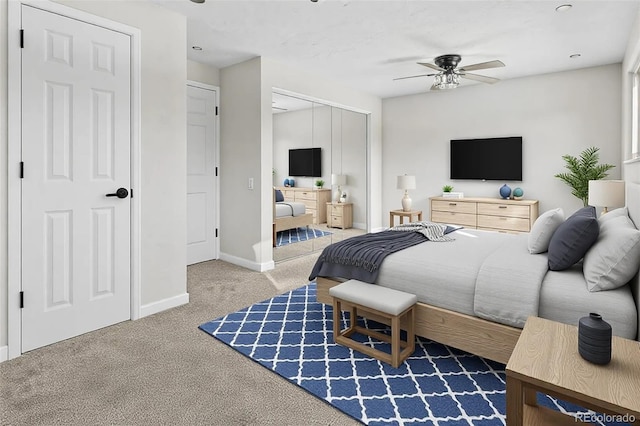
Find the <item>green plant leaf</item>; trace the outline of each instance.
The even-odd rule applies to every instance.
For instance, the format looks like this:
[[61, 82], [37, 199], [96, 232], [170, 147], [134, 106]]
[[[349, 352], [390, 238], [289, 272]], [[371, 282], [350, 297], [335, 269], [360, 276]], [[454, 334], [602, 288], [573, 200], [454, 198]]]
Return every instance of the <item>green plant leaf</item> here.
[[588, 184], [589, 180], [599, 180], [608, 176], [607, 172], [616, 166], [609, 164], [598, 164], [599, 158], [599, 148], [591, 146], [580, 153], [579, 158], [567, 154], [562, 156], [565, 162], [565, 166], [568, 172], [559, 173], [553, 176], [560, 179], [572, 188], [571, 194], [583, 201], [584, 206], [588, 206]]

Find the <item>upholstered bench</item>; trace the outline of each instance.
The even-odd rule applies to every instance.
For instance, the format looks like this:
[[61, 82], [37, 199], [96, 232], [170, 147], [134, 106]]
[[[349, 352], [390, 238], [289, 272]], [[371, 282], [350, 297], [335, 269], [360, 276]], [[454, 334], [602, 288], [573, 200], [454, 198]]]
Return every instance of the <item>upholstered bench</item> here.
[[[333, 299], [333, 326], [334, 342], [343, 345], [390, 364], [396, 368], [415, 351], [415, 332], [414, 325], [415, 319], [414, 308], [417, 301], [416, 295], [362, 282], [357, 280], [350, 280], [330, 288], [329, 293]], [[367, 313], [389, 320], [391, 327], [391, 336], [383, 334], [357, 325], [357, 315], [364, 313], [363, 317], [367, 317]], [[356, 332], [391, 344], [391, 354], [353, 340], [349, 337]], [[341, 313], [343, 302], [351, 306], [348, 328], [341, 330]], [[400, 321], [406, 316], [406, 324], [407, 340], [403, 341], [400, 337]]]

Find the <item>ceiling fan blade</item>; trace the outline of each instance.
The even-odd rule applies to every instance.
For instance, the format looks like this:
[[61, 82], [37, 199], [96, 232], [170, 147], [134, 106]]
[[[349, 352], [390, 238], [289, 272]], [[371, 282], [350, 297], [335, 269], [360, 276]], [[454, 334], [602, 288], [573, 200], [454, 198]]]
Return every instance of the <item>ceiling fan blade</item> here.
[[465, 66], [458, 68], [461, 71], [471, 71], [483, 69], [495, 68], [500, 67], [504, 67], [505, 65], [504, 63], [498, 60], [493, 60], [495, 61], [490, 61], [481, 63], [473, 64], [466, 66]]
[[468, 73], [464, 73], [460, 72], [460, 77], [491, 84], [497, 83], [501, 80], [496, 78], [475, 74]]
[[434, 64], [425, 62], [417, 62], [417, 64], [425, 66], [433, 69], [437, 71], [446, 71], [446, 70]]
[[431, 76], [437, 75], [435, 74], [424, 74], [422, 75], [417, 75], [404, 77], [394, 78], [393, 81], [398, 80], [414, 78], [420, 77]]

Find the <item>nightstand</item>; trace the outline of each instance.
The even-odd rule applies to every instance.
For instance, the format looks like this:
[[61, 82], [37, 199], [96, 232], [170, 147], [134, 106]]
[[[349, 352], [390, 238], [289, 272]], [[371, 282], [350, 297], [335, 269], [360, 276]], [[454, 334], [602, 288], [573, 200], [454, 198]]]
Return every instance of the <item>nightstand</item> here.
[[639, 424], [640, 414], [640, 362], [638, 342], [613, 336], [612, 341], [612, 358], [608, 365], [594, 365], [583, 359], [578, 352], [578, 334], [576, 326], [564, 324], [536, 317], [529, 316], [506, 367], [506, 422], [507, 426], [536, 425], [575, 425], [577, 419], [537, 405], [536, 392], [541, 392], [559, 399], [569, 401], [598, 412], [630, 417], [634, 419], [633, 424]]
[[353, 203], [340, 203], [330, 202], [326, 203], [327, 209], [327, 226], [330, 227], [346, 229], [353, 226]]
[[416, 216], [418, 221], [422, 221], [422, 211], [413, 210], [406, 212], [402, 210], [391, 210], [390, 213], [390, 227], [394, 227], [395, 217], [398, 216], [400, 221], [400, 224], [404, 224], [404, 219], [405, 217], [409, 218], [409, 222], [412, 222], [413, 216]]

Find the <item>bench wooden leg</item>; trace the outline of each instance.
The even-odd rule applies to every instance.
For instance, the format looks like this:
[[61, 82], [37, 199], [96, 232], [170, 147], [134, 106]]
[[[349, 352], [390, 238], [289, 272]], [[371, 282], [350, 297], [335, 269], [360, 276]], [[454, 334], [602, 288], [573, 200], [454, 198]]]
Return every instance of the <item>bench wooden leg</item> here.
[[334, 298], [333, 301], [333, 335], [334, 343], [337, 343], [336, 337], [339, 336], [341, 328], [340, 326], [341, 320], [340, 322], [341, 310], [341, 303], [340, 299]]
[[401, 350], [400, 333], [400, 318], [397, 316], [393, 316], [391, 319], [391, 338], [392, 366], [396, 369], [400, 364], [400, 354]]
[[[370, 312], [384, 317], [391, 322], [391, 336], [374, 331], [357, 325], [358, 310], [369, 312], [371, 308], [367, 308], [356, 304], [351, 304], [350, 317], [347, 323], [347, 328], [341, 331], [341, 320], [342, 300], [334, 297], [333, 300], [333, 324], [334, 342], [345, 346], [373, 357], [383, 362], [391, 364], [394, 368], [398, 368], [402, 362], [414, 352], [415, 348], [415, 312], [414, 307], [410, 307], [404, 312], [396, 316], [383, 313], [379, 311], [372, 311]], [[364, 344], [354, 341], [349, 336], [355, 332], [360, 333], [381, 341], [383, 341], [391, 344], [391, 353], [387, 353]], [[406, 317], [407, 321], [407, 342], [400, 339], [401, 330], [401, 319]]]

